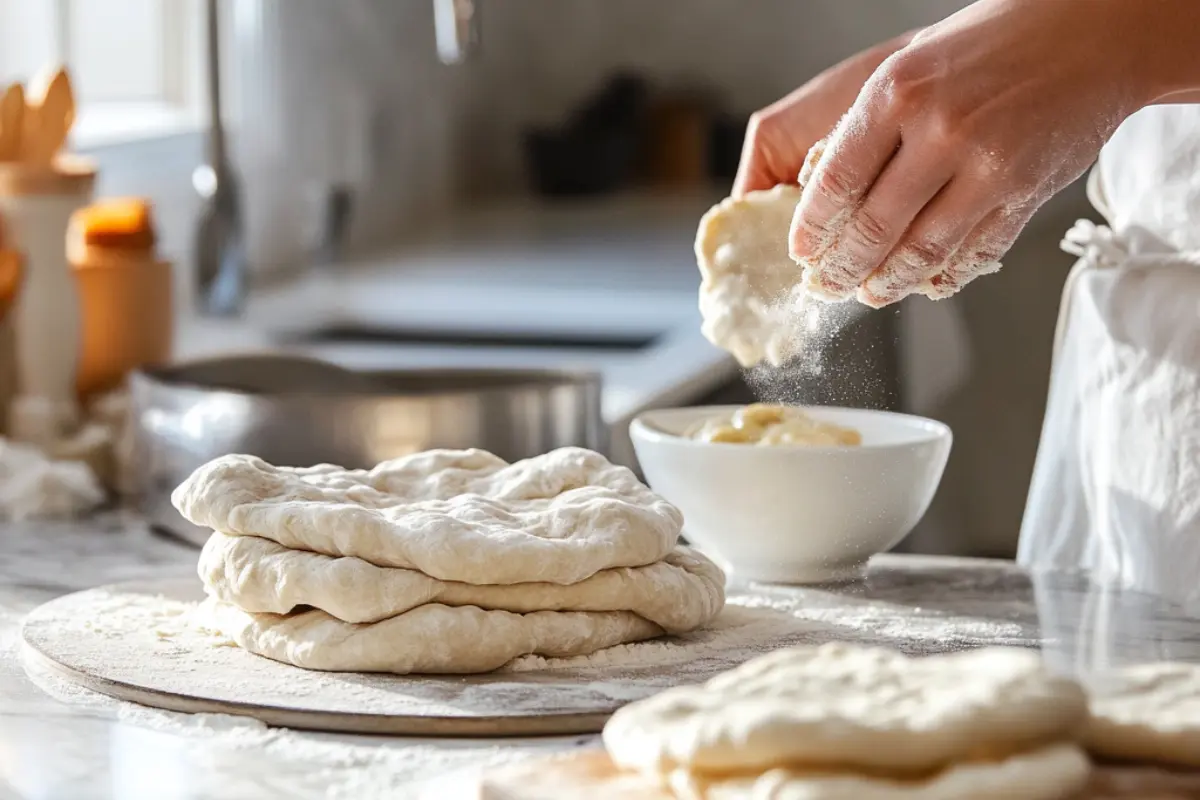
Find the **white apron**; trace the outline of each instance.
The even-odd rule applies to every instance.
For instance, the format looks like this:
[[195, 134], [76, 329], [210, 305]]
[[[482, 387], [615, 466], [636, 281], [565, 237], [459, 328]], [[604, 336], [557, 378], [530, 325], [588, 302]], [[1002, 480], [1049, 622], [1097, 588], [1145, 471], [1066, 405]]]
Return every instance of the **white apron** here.
[[1097, 579], [1127, 589], [1154, 592], [1184, 604], [1200, 606], [1200, 105], [1146, 108], [1126, 121], [1106, 147], [1088, 179], [1088, 195], [1109, 226], [1080, 221], [1064, 239], [1063, 249], [1080, 256], [1066, 283], [1055, 339], [1052, 373], [1045, 419], [1021, 532], [1018, 561], [1029, 568], [1084, 569]]

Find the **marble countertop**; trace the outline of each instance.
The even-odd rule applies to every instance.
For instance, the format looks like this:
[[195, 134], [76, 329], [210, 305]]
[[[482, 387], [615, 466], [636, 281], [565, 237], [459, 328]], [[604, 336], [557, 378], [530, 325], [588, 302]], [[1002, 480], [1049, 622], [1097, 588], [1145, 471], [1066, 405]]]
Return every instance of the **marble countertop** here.
[[[593, 744], [593, 737], [557, 737], [523, 740], [440, 740], [347, 736], [271, 730], [244, 718], [202, 718], [146, 710], [29, 676], [22, 662], [19, 628], [22, 617], [40, 603], [66, 593], [107, 583], [179, 573], [195, 562], [198, 550], [154, 533], [134, 517], [115, 513], [76, 523], [35, 523], [0, 525], [0, 800], [115, 800], [217, 798], [398, 798], [422, 796], [419, 787], [448, 774], [528, 755]], [[866, 581], [833, 589], [753, 588], [775, 600], [784, 594], [797, 615], [819, 622], [830, 637], [890, 645], [912, 652], [933, 652], [991, 644], [1041, 646], [1053, 668], [1081, 673], [1119, 664], [1168, 659], [1200, 662], [1200, 621], [1154, 598], [1101, 589], [1070, 575], [1027, 575], [1008, 562], [905, 556], [878, 557]]]

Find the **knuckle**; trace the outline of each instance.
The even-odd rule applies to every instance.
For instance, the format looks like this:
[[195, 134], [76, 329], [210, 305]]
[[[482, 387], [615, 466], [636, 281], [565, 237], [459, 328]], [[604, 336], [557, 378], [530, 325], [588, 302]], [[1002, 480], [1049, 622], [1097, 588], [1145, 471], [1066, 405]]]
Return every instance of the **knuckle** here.
[[852, 217], [848, 232], [854, 240], [872, 249], [882, 248], [893, 240], [893, 227], [887, 220], [874, 210], [864, 206]]
[[930, 80], [934, 74], [929, 58], [919, 52], [907, 52], [902, 50], [888, 58], [880, 68], [879, 75], [891, 103], [903, 106], [921, 105], [928, 96], [930, 88]]
[[831, 164], [818, 173], [815, 188], [821, 195], [839, 205], [848, 203], [854, 199], [854, 185], [848, 173], [836, 164]]
[[761, 139], [765, 137], [770, 137], [781, 131], [783, 124], [778, 113], [768, 109], [761, 109], [750, 115], [747, 127], [747, 138], [754, 139]]
[[953, 254], [953, 249], [947, 242], [937, 239], [927, 237], [907, 242], [903, 248], [903, 259], [908, 262], [926, 270], [931, 270], [945, 265], [950, 259]]
[[750, 115], [747, 125], [747, 137], [752, 138], [761, 133], [769, 118], [762, 110], [758, 110]]
[[956, 111], [943, 107], [933, 107], [926, 111], [924, 138], [941, 152], [952, 152], [960, 150], [971, 138], [968, 119]]

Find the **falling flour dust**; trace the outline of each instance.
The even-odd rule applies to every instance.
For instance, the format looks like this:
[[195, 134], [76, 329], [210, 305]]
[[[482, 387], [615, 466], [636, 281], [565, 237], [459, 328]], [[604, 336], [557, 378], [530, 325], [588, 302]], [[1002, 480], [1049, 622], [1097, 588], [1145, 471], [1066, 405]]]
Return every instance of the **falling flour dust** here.
[[[792, 341], [786, 351], [793, 355], [782, 364], [775, 365], [764, 362], [743, 372], [744, 380], [758, 399], [765, 402], [793, 405], [833, 405], [879, 407], [886, 405], [887, 388], [881, 371], [872, 365], [884, 353], [863, 352], [862, 337], [854, 336], [862, 326], [882, 321], [878, 316], [868, 316], [869, 308], [857, 302], [824, 302], [801, 292], [799, 299], [791, 294], [777, 302], [788, 303], [789, 329]], [[875, 347], [873, 340], [866, 347]]]

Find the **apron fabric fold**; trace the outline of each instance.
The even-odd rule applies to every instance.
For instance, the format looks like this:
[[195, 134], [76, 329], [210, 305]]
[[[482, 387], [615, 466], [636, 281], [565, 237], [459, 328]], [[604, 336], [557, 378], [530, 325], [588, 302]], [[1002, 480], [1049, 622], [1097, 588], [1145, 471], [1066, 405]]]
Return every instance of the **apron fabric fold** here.
[[1200, 108], [1169, 106], [1140, 111], [1116, 135], [1088, 178], [1088, 197], [1109, 225], [1080, 220], [1066, 235], [1062, 249], [1079, 257], [1065, 285], [1055, 338], [1052, 372], [1044, 423], [1021, 531], [1018, 561], [1029, 568], [1084, 569], [1096, 579], [1122, 588], [1157, 593], [1183, 604], [1200, 606]]

